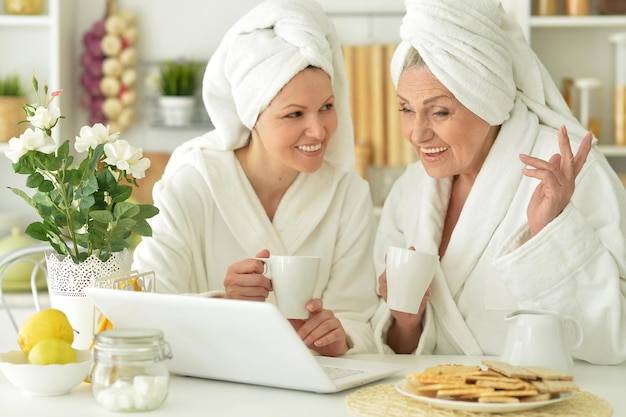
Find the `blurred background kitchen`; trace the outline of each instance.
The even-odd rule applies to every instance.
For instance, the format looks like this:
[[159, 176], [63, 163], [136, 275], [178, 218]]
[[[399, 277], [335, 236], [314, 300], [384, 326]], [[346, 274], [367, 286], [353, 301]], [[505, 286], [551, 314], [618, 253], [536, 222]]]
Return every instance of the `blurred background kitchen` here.
[[[151, 201], [151, 186], [160, 176], [171, 151], [182, 142], [211, 129], [210, 119], [206, 116], [198, 87], [192, 97], [195, 105], [190, 121], [172, 125], [164, 119], [159, 103], [162, 93], [155, 85], [159, 63], [169, 60], [186, 60], [205, 64], [227, 30], [239, 16], [256, 4], [259, 0], [183, 0], [156, 2], [141, 0], [2, 0], [0, 7], [0, 78], [18, 73], [29, 101], [35, 100], [29, 83], [34, 70], [40, 82], [47, 81], [51, 90], [64, 89], [58, 103], [65, 118], [55, 134], [64, 139], [76, 137], [81, 126], [102, 119], [121, 131], [123, 138], [142, 148], [153, 164], [134, 196], [141, 201]], [[626, 144], [624, 135], [626, 80], [626, 0], [503, 0], [503, 5], [521, 25], [525, 35], [563, 92], [575, 113], [600, 139], [601, 148], [626, 184]], [[399, 39], [398, 30], [403, 14], [403, 0], [319, 0], [334, 21], [342, 43], [351, 84], [358, 171], [370, 182], [374, 204], [380, 206], [394, 180], [415, 157], [412, 149], [401, 136], [395, 93], [388, 71], [390, 58]], [[8, 235], [12, 226], [24, 227], [35, 218], [8, 186], [23, 187], [24, 176], [14, 175], [9, 159], [0, 155], [0, 239]], [[0, 150], [3, 154], [10, 136], [3, 119], [8, 112], [0, 93]], [[102, 24], [113, 16], [123, 20]]]

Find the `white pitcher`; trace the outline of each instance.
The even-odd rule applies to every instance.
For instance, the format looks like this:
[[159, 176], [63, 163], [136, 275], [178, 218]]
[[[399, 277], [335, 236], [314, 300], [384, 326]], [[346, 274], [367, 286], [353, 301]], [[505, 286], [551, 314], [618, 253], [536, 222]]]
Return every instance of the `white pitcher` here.
[[[515, 365], [526, 365], [543, 366], [570, 373], [573, 364], [571, 351], [580, 347], [583, 341], [583, 329], [577, 320], [570, 316], [565, 316], [553, 311], [539, 310], [519, 310], [506, 315], [505, 320], [510, 322], [506, 342], [500, 357], [501, 360]], [[566, 337], [565, 330], [566, 325], [570, 325], [574, 332], [573, 338]]]

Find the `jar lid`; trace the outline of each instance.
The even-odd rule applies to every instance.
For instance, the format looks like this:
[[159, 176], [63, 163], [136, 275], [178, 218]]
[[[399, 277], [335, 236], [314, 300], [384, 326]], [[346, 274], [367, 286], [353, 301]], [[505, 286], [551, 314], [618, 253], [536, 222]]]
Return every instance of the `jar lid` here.
[[171, 358], [171, 352], [168, 344], [163, 340], [163, 332], [157, 329], [139, 328], [123, 328], [121, 329], [113, 329], [101, 332], [95, 335], [94, 352], [97, 355], [104, 355], [109, 357], [126, 356], [130, 355], [137, 359], [153, 358], [156, 360], [162, 360]]

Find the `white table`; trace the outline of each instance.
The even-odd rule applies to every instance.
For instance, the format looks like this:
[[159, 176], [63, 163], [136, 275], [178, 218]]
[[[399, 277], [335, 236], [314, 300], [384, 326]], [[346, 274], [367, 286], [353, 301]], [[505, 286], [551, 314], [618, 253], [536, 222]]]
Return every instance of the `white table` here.
[[[173, 376], [171, 380], [169, 395], [162, 408], [144, 414], [151, 417], [164, 416], [180, 417], [209, 416], [223, 417], [252, 416], [290, 417], [323, 416], [336, 417], [351, 416], [345, 405], [345, 398], [350, 391], [334, 394], [318, 394], [225, 382]], [[100, 407], [92, 398], [89, 384], [83, 383], [67, 395], [58, 397], [25, 397], [12, 386], [0, 374], [0, 416], [44, 416], [48, 417], [121, 416], [121, 413], [110, 412]], [[626, 363], [618, 366], [596, 366], [576, 361], [573, 373], [580, 388], [604, 399], [612, 405], [615, 417], [626, 416]], [[359, 359], [388, 361], [404, 365], [406, 369], [394, 376], [374, 383], [391, 383], [400, 380], [409, 372], [418, 372], [429, 366], [441, 363], [480, 364], [481, 357], [452, 356], [374, 355], [354, 355]]]

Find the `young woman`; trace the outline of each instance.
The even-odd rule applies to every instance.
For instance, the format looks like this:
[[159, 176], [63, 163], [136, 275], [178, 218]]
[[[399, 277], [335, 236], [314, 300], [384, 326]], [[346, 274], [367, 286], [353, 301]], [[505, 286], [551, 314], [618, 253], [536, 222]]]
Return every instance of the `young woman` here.
[[142, 241], [135, 252], [134, 268], [155, 271], [158, 280], [157, 292], [204, 293], [235, 299], [274, 302], [271, 280], [262, 275], [263, 263], [251, 258], [272, 255], [313, 255], [321, 258], [313, 299], [306, 305], [310, 313], [308, 320], [290, 320], [306, 345], [320, 354], [333, 356], [347, 353], [376, 351], [369, 320], [376, 307], [375, 276], [371, 253], [373, 241], [373, 211], [368, 185], [355, 171], [354, 141], [349, 110], [347, 81], [339, 44], [332, 24], [317, 3], [305, 0], [269, 0], [260, 4], [239, 20], [228, 32], [207, 66], [203, 86], [204, 101], [215, 130], [184, 144], [174, 152], [162, 178], [154, 187], [154, 200], [161, 213], [152, 220], [153, 236]]

